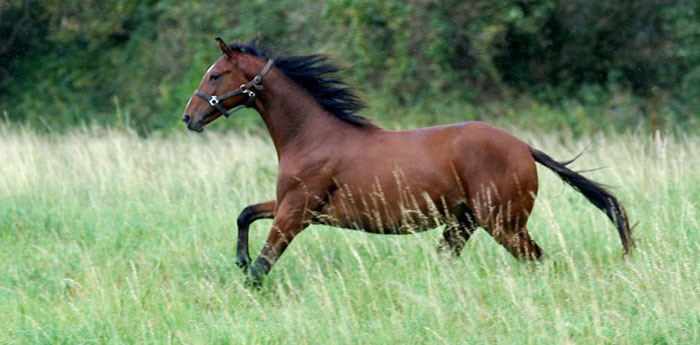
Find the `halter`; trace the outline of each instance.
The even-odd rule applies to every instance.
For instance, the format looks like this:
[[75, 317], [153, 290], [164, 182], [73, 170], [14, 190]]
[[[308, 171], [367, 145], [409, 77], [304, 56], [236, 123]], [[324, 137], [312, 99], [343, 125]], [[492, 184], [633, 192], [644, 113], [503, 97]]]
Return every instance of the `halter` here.
[[[256, 95], [252, 88], [258, 91], [262, 91], [263, 87], [261, 84], [262, 79], [270, 69], [274, 62], [274, 59], [269, 59], [262, 71], [246, 84], [242, 84], [239, 88], [235, 90], [220, 96], [212, 95], [208, 95], [196, 89], [194, 94], [202, 98], [227, 118], [231, 115], [220, 103], [227, 99], [240, 94], [248, 95], [248, 99], [245, 103], [245, 107], [252, 107], [255, 96]], [[240, 109], [241, 108], [237, 108], [232, 113]]]

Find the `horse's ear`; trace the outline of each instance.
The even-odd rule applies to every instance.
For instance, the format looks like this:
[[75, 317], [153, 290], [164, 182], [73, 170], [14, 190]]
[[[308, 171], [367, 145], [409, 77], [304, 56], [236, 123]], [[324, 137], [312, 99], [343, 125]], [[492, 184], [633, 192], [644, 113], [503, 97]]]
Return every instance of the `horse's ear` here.
[[233, 55], [233, 53], [232, 51], [226, 43], [219, 37], [217, 37], [216, 40], [218, 42], [219, 48], [226, 57], [230, 59]]

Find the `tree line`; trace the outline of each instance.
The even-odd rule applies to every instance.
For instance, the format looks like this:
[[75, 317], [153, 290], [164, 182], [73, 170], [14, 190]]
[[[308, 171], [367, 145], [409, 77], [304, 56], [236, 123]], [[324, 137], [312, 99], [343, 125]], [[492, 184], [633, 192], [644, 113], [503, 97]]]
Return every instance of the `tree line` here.
[[425, 102], [487, 104], [523, 98], [554, 105], [570, 102], [604, 103], [621, 94], [640, 106], [642, 116], [660, 111], [685, 121], [700, 116], [700, 3], [692, 0], [644, 0], [638, 1], [574, 0], [493, 1], [479, 0], [426, 0], [242, 1], [125, 1], [9, 0], [0, 4], [0, 111], [13, 121], [64, 128], [86, 123], [114, 124], [127, 118], [136, 127], [146, 131], [172, 128], [205, 69], [219, 54], [213, 40], [214, 36], [244, 40], [259, 36], [261, 44], [275, 54], [291, 55], [325, 53], [349, 68], [342, 73], [365, 94], [385, 101], [396, 107], [412, 107]]

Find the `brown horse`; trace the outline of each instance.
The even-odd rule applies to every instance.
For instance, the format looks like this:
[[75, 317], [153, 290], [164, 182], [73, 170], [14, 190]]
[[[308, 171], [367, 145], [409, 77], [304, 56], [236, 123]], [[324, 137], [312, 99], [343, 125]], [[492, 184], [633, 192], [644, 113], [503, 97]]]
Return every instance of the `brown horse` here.
[[[254, 108], [261, 116], [273, 140], [279, 163], [276, 200], [246, 207], [238, 218], [237, 264], [248, 273], [248, 282], [257, 284], [279, 258], [294, 237], [313, 222], [383, 234], [403, 234], [426, 230], [445, 224], [444, 238], [438, 248], [458, 255], [472, 233], [481, 226], [517, 258], [538, 260], [544, 253], [528, 234], [526, 223], [534, 204], [538, 186], [536, 161], [552, 170], [608, 216], [618, 231], [626, 254], [633, 244], [626, 214], [618, 200], [602, 186], [567, 168], [568, 163], [560, 163], [504, 131], [484, 123], [470, 122], [403, 131], [384, 130], [354, 113], [365, 105], [345, 83], [328, 76], [339, 70], [322, 55], [279, 57], [273, 61], [254, 43], [228, 45], [217, 38], [223, 56], [209, 68], [187, 106], [182, 120], [190, 130], [202, 131], [204, 126], [236, 106], [243, 105]], [[248, 228], [251, 222], [263, 218], [275, 218], [262, 251], [249, 271]]]

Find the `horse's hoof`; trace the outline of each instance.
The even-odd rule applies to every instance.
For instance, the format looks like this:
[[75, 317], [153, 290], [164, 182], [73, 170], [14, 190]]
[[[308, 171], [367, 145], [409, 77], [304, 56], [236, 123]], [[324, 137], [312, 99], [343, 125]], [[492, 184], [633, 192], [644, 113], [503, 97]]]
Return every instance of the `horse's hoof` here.
[[249, 268], [249, 260], [248, 260], [244, 258], [236, 258], [235, 263], [235, 264], [245, 272], [247, 272]]
[[247, 277], [244, 284], [246, 288], [251, 289], [258, 290], [261, 288], [262, 284], [262, 279], [251, 276], [247, 276]]

